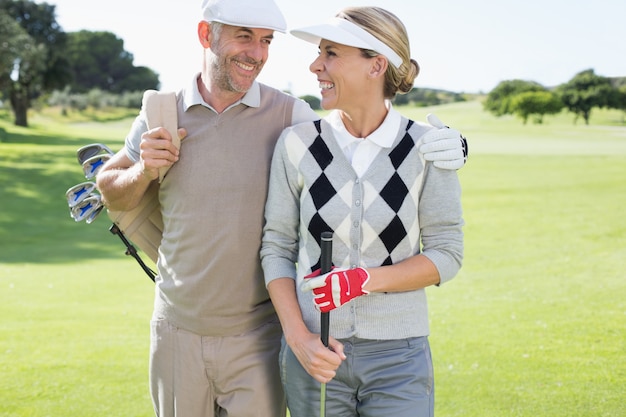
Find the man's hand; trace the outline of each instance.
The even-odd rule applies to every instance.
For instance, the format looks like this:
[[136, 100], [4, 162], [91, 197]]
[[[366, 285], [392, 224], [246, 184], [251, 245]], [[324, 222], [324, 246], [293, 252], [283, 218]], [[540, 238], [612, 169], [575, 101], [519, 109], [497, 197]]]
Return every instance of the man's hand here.
[[331, 311], [359, 296], [369, 294], [369, 291], [363, 289], [370, 277], [368, 272], [363, 268], [357, 268], [353, 269], [334, 269], [329, 273], [320, 276], [320, 271], [318, 270], [309, 275], [305, 276], [305, 280], [300, 287], [301, 291], [313, 291], [315, 296], [314, 300], [317, 309], [324, 313]]
[[428, 161], [432, 161], [434, 166], [443, 169], [456, 170], [464, 166], [467, 160], [468, 154], [468, 147], [466, 138], [462, 136], [458, 130], [450, 128], [442, 123], [435, 114], [430, 114], [426, 117], [429, 123], [436, 128], [426, 133], [423, 137], [423, 142], [418, 151], [424, 154], [424, 158]]
[[[179, 159], [179, 149], [173, 144], [172, 139], [167, 129], [159, 127], [150, 130], [144, 133], [141, 138], [140, 149], [140, 160], [143, 174], [151, 180], [159, 178], [159, 168], [172, 166]], [[186, 135], [186, 130], [181, 128], [177, 132], [180, 139], [183, 139]]]

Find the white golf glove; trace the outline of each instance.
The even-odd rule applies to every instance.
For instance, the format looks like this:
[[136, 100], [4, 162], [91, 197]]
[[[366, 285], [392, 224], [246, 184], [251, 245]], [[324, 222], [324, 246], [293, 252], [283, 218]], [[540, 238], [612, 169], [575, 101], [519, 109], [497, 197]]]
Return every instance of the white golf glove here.
[[467, 160], [468, 154], [468, 148], [467, 141], [458, 130], [450, 128], [442, 123], [436, 115], [431, 113], [427, 115], [428, 122], [435, 128], [425, 134], [422, 139], [423, 143], [420, 147], [419, 150], [427, 161], [432, 161], [434, 166], [441, 169], [456, 170], [464, 166]]

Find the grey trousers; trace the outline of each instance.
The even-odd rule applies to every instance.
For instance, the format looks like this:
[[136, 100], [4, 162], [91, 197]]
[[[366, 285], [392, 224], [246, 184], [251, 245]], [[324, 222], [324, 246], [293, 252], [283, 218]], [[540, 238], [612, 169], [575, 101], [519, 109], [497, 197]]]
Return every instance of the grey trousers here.
[[[433, 369], [430, 349], [427, 336], [409, 339], [380, 341], [357, 339], [341, 340], [347, 359], [340, 365], [335, 378], [326, 385], [326, 416], [339, 417], [379, 417], [383, 416], [406, 417], [432, 417], [434, 413], [434, 390]], [[302, 367], [293, 353], [283, 340], [281, 352], [281, 376], [291, 417], [319, 417], [320, 397], [320, 385]]]

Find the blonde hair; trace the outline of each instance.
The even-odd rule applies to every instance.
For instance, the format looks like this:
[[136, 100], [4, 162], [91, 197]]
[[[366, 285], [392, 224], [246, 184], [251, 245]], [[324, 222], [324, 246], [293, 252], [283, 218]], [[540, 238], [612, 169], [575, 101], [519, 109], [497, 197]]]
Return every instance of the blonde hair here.
[[[420, 70], [418, 63], [410, 57], [410, 46], [407, 32], [403, 23], [393, 13], [378, 7], [349, 7], [340, 11], [336, 16], [345, 19], [359, 26], [388, 46], [402, 58], [402, 64], [397, 68], [390, 63], [385, 73], [384, 94], [385, 98], [391, 99], [398, 93], [402, 94], [407, 93], [413, 88], [414, 81]], [[371, 57], [379, 55], [376, 51], [368, 50], [362, 50], [365, 56]]]

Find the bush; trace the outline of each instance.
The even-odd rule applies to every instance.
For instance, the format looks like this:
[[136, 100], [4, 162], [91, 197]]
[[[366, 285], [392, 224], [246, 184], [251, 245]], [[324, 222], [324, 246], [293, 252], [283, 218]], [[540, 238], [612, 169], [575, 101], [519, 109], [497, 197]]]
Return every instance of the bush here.
[[534, 81], [517, 80], [508, 80], [500, 82], [488, 95], [487, 98], [483, 104], [484, 110], [488, 111], [496, 116], [501, 116], [514, 113], [514, 109], [512, 105], [512, 98], [517, 95], [522, 93], [531, 92], [547, 91], [547, 89]]
[[510, 106], [513, 112], [522, 119], [526, 125], [528, 117], [534, 115], [535, 123], [540, 124], [543, 122], [543, 116], [547, 114], [556, 114], [560, 112], [565, 105], [556, 94], [548, 91], [528, 91], [514, 95], [510, 99]]
[[61, 107], [63, 114], [67, 114], [68, 110], [84, 111], [88, 108], [98, 109], [119, 108], [132, 108], [139, 109], [142, 103], [143, 91], [126, 92], [119, 94], [112, 93], [96, 88], [84, 94], [73, 93], [66, 87], [63, 91], [55, 90], [50, 96], [47, 101], [47, 105]]
[[299, 98], [301, 99], [308, 103], [313, 110], [320, 110], [321, 108], [321, 101], [318, 97], [310, 95], [306, 95]]

